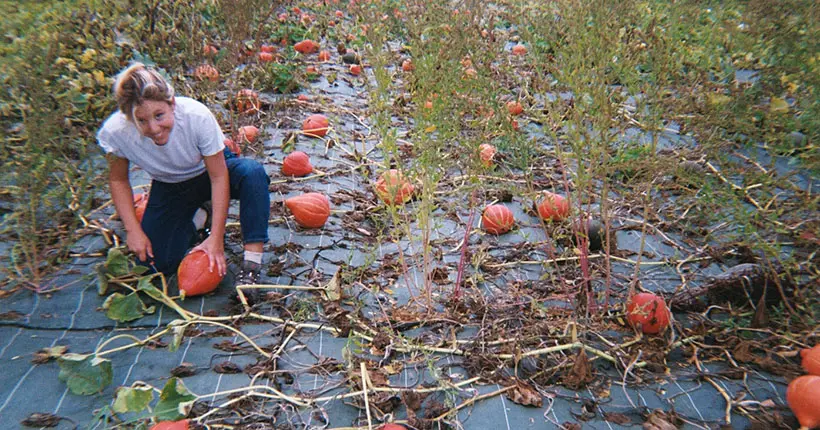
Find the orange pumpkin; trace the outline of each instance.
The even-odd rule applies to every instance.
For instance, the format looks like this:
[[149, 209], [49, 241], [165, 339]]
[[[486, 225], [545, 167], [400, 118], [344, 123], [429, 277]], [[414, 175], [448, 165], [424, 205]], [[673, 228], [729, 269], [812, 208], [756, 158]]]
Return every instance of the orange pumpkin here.
[[296, 176], [298, 177], [308, 175], [313, 171], [313, 167], [310, 162], [309, 157], [307, 154], [301, 151], [294, 151], [283, 159], [282, 169], [281, 170], [284, 175], [291, 176]]
[[260, 46], [260, 50], [261, 52], [270, 53], [275, 53], [277, 49], [275, 45], [264, 44]]
[[415, 67], [411, 59], [407, 59], [403, 61], [401, 66], [403, 71], [406, 72], [411, 72], [415, 70]]
[[329, 51], [324, 50], [320, 52], [319, 51], [318, 57], [317, 57], [319, 61], [325, 62], [330, 60], [330, 55]]
[[349, 66], [349, 71], [352, 75], [356, 75], [356, 76], [361, 74], [362, 70], [361, 66], [357, 64], [353, 64]]
[[517, 101], [511, 101], [506, 104], [509, 113], [514, 116], [520, 115], [523, 111], [523, 106]]
[[381, 174], [375, 185], [375, 191], [379, 198], [387, 204], [402, 204], [408, 201], [411, 197], [414, 191], [414, 186], [404, 178], [400, 171], [395, 169], [391, 169]]
[[233, 139], [229, 138], [225, 138], [223, 142], [226, 147], [234, 154], [236, 155], [240, 155], [241, 151], [240, 147], [239, 146]]
[[627, 306], [627, 319], [632, 326], [639, 329], [644, 333], [649, 334], [656, 334], [666, 330], [669, 324], [670, 318], [670, 313], [663, 299], [655, 294], [649, 293], [638, 293], [631, 297]]
[[134, 204], [137, 221], [141, 223], [146, 209], [149, 198], [148, 193], [138, 193], [133, 195]]
[[801, 350], [802, 366], [807, 373], [810, 374], [820, 376], [820, 345], [817, 345], [810, 349], [805, 349]]
[[512, 53], [515, 55], [524, 55], [527, 53], [527, 49], [524, 45], [518, 44], [512, 47]]
[[399, 424], [391, 423], [387, 423], [382, 426], [379, 430], [407, 430], [407, 428]]
[[188, 254], [184, 257], [177, 270], [177, 278], [180, 292], [185, 294], [186, 297], [206, 294], [214, 290], [218, 285], [222, 279], [215, 267], [213, 272], [209, 270], [209, 260], [208, 256], [205, 252], [200, 250]]
[[189, 430], [189, 420], [185, 419], [184, 420], [174, 421], [163, 421], [156, 424], [156, 425], [152, 426], [150, 430]]
[[546, 221], [559, 221], [564, 219], [569, 215], [570, 209], [569, 202], [563, 196], [547, 191], [543, 192], [543, 198], [537, 206], [537, 212], [542, 219]]
[[325, 224], [330, 214], [329, 202], [326, 196], [319, 193], [312, 192], [293, 197], [285, 200], [285, 205], [292, 213], [296, 222], [301, 226], [307, 228], [320, 228]]
[[259, 53], [258, 54], [258, 58], [260, 62], [271, 62], [275, 59], [273, 53], [269, 52], [261, 52]]
[[238, 133], [239, 141], [243, 143], [252, 143], [256, 141], [259, 135], [259, 129], [252, 125], [248, 125], [239, 128]]
[[217, 54], [219, 49], [215, 46], [210, 44], [205, 44], [203, 47], [202, 54], [205, 56], [213, 56]]
[[321, 114], [313, 114], [308, 117], [302, 124], [302, 128], [306, 135], [314, 137], [321, 137], [325, 136], [328, 130], [329, 124], [327, 117]]
[[482, 215], [482, 223], [484, 230], [492, 234], [500, 235], [509, 231], [514, 226], [514, 217], [512, 211], [504, 205], [497, 204], [486, 207]]
[[488, 144], [481, 144], [479, 147], [480, 155], [481, 161], [482, 159], [482, 164], [486, 167], [492, 166], [494, 157], [497, 152], [496, 148], [492, 145]]
[[194, 77], [198, 80], [202, 81], [207, 80], [214, 82], [218, 81], [219, 74], [216, 68], [208, 64], [204, 64], [197, 67], [194, 72]]
[[306, 39], [299, 42], [294, 45], [294, 49], [299, 52], [303, 54], [311, 54], [319, 51], [319, 44], [309, 39]]
[[260, 108], [261, 104], [257, 93], [250, 89], [242, 89], [237, 94], [234, 100], [235, 109], [240, 113], [244, 113], [245, 114], [257, 112]]
[[802, 430], [820, 427], [820, 376], [812, 375], [804, 375], [795, 379], [789, 384], [786, 394], [786, 399], [789, 406], [799, 422]]

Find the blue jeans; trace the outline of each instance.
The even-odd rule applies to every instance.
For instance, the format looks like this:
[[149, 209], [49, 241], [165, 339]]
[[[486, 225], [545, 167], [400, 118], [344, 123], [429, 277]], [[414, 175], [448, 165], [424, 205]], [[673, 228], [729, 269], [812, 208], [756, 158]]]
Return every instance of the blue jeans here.
[[[139, 263], [167, 275], [174, 273], [182, 259], [190, 248], [194, 246], [197, 236], [192, 219], [197, 209], [211, 199], [211, 185], [207, 171], [197, 177], [178, 183], [166, 183], [154, 180], [151, 185], [148, 203], [141, 224], [143, 230], [151, 242], [154, 256], [153, 261], [140, 261]], [[264, 243], [268, 241], [268, 222], [270, 215], [270, 196], [268, 188], [270, 180], [262, 165], [255, 160], [237, 157], [226, 148], [224, 153], [229, 174], [230, 198], [240, 200], [240, 224], [244, 243]]]

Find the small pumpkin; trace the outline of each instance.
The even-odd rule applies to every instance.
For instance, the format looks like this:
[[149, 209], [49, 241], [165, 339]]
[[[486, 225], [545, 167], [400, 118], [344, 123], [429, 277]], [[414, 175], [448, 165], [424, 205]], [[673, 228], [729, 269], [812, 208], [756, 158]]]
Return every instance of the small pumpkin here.
[[415, 67], [411, 59], [406, 59], [402, 62], [401, 67], [404, 72], [411, 72], [415, 70]]
[[257, 139], [259, 135], [259, 129], [252, 125], [248, 125], [239, 128], [238, 133], [239, 141], [243, 143], [254, 143]]
[[820, 376], [820, 345], [817, 345], [810, 349], [804, 349], [800, 351], [802, 359], [802, 367], [808, 374]]
[[285, 205], [292, 213], [296, 222], [301, 226], [307, 228], [320, 228], [325, 224], [330, 214], [329, 202], [327, 197], [319, 193], [312, 192], [293, 197], [285, 200]]
[[294, 45], [294, 49], [298, 52], [304, 54], [311, 54], [319, 51], [319, 44], [309, 39], [306, 39], [299, 42]]
[[402, 204], [408, 201], [411, 197], [414, 191], [414, 186], [404, 178], [400, 171], [395, 169], [391, 169], [381, 174], [376, 183], [374, 189], [379, 198], [387, 204]]
[[190, 253], [185, 256], [179, 266], [177, 272], [177, 278], [180, 292], [185, 294], [186, 297], [206, 294], [213, 291], [221, 281], [222, 277], [217, 270], [209, 271], [209, 260], [208, 255], [203, 251], [199, 250]]
[[189, 430], [189, 419], [183, 419], [185, 420], [171, 421], [162, 421], [152, 426], [150, 430]]
[[250, 89], [242, 89], [237, 94], [234, 100], [234, 108], [240, 113], [247, 114], [256, 112], [260, 109], [261, 105], [258, 95], [256, 92]]
[[325, 62], [330, 60], [330, 55], [329, 51], [324, 50], [320, 52], [319, 53], [317, 59], [320, 61]]
[[518, 44], [512, 47], [512, 53], [515, 55], [524, 55], [527, 53], [527, 49], [524, 45]]
[[627, 319], [631, 325], [646, 334], [656, 334], [665, 331], [669, 324], [670, 320], [670, 313], [663, 299], [655, 294], [649, 293], [638, 293], [630, 298], [627, 307]]
[[386, 423], [379, 429], [382, 430], [407, 430], [407, 428], [399, 424], [391, 423]]
[[202, 50], [202, 54], [207, 57], [216, 55], [218, 53], [218, 49], [216, 46], [209, 44], [205, 44]]
[[217, 82], [219, 75], [218, 70], [210, 64], [202, 64], [195, 69], [194, 74], [195, 79], [200, 80], [198, 81], [208, 80], [212, 82]]
[[570, 209], [569, 202], [561, 195], [547, 191], [542, 193], [542, 199], [537, 205], [537, 212], [542, 219], [546, 221], [559, 221], [564, 219], [569, 215]]
[[138, 193], [133, 195], [134, 204], [137, 221], [141, 223], [146, 209], [149, 198], [148, 193]]
[[523, 107], [520, 102], [516, 101], [511, 101], [506, 104], [507, 109], [510, 114], [511, 115], [515, 116], [519, 115], [524, 112], [523, 111]]
[[329, 124], [327, 117], [321, 114], [313, 114], [303, 121], [302, 128], [306, 135], [314, 137], [321, 137], [325, 136], [328, 130]]
[[274, 61], [274, 57], [273, 53], [269, 52], [259, 52], [257, 55], [259, 61], [264, 63], [266, 62], [270, 62]]
[[281, 170], [284, 175], [291, 176], [301, 177], [309, 174], [313, 171], [313, 167], [310, 162], [309, 157], [307, 154], [301, 151], [294, 151], [287, 156], [286, 156], [283, 162]]
[[492, 145], [488, 144], [481, 144], [479, 147], [480, 155], [479, 153], [482, 163], [485, 167], [491, 167], [493, 163], [494, 158], [497, 152], [496, 148]]
[[275, 45], [263, 44], [259, 47], [261, 52], [270, 53], [272, 54], [275, 53], [277, 49]]
[[820, 376], [814, 375], [803, 375], [793, 380], [788, 386], [786, 393], [786, 399], [789, 406], [801, 425], [800, 429], [805, 430], [820, 427]]
[[361, 66], [358, 64], [353, 64], [349, 66], [349, 71], [352, 75], [357, 76], [361, 74], [362, 70]]
[[515, 221], [512, 211], [504, 205], [496, 204], [485, 208], [482, 215], [482, 225], [485, 231], [498, 235], [508, 232], [513, 226]]

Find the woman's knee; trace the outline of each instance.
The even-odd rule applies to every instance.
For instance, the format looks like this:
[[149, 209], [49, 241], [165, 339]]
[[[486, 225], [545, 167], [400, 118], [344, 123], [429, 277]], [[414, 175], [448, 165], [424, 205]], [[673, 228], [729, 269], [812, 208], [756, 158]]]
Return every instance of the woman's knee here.
[[266, 187], [270, 182], [270, 178], [262, 165], [254, 160], [241, 158], [237, 160], [233, 170], [233, 172], [239, 182], [243, 185], [247, 183], [258, 184], [264, 184]]

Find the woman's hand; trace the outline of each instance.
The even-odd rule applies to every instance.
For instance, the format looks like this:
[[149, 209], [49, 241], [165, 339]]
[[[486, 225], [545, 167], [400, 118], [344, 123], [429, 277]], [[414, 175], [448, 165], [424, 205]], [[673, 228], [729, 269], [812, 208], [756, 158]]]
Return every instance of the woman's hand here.
[[227, 265], [224, 253], [224, 243], [223, 239], [212, 234], [200, 244], [193, 248], [190, 252], [200, 251], [200, 250], [205, 252], [209, 259], [209, 271], [212, 272], [216, 270], [220, 276], [224, 276], [227, 272]]
[[150, 263], [154, 256], [152, 249], [152, 245], [150, 240], [141, 228], [134, 231], [127, 232], [126, 243], [129, 250], [135, 253], [140, 261]]

